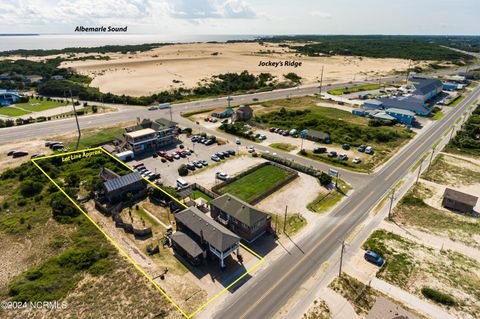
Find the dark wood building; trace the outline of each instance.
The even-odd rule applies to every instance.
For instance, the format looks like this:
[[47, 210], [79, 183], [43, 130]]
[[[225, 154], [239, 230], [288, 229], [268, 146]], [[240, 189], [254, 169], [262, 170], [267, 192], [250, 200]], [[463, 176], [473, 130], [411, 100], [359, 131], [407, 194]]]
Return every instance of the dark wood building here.
[[464, 213], [472, 213], [476, 204], [479, 198], [468, 194], [466, 194], [446, 187], [443, 197], [442, 203], [443, 207]]
[[[137, 172], [133, 172], [128, 174], [121, 176], [114, 177], [106, 180], [103, 184], [104, 193], [107, 200], [112, 204], [127, 200], [126, 196], [129, 192], [133, 195], [146, 189], [146, 185], [142, 179], [141, 175]], [[106, 171], [103, 171], [103, 174], [106, 175]]]
[[234, 232], [247, 242], [252, 242], [265, 233], [270, 226], [271, 222], [271, 217], [267, 214], [259, 210], [254, 207], [230, 194], [225, 194], [211, 201], [211, 216]]

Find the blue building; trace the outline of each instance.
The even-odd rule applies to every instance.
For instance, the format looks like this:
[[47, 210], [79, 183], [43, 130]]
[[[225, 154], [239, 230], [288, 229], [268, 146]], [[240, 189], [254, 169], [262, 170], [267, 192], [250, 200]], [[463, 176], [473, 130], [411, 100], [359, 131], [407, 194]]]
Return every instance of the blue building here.
[[5, 90], [0, 90], [0, 107], [4, 106], [8, 106], [15, 103], [20, 99], [20, 95], [15, 92], [13, 92]]
[[392, 108], [397, 109], [407, 110], [413, 112], [418, 115], [427, 116], [431, 114], [431, 110], [425, 105], [424, 101], [411, 96], [406, 97], [392, 98], [383, 98], [379, 99], [382, 103], [383, 107], [387, 110]]
[[418, 78], [413, 78], [409, 80], [414, 84], [415, 90], [412, 94], [414, 98], [416, 98], [426, 102], [430, 100], [439, 94], [443, 90], [443, 85], [441, 81], [437, 79]]
[[393, 117], [400, 123], [408, 125], [412, 125], [412, 124], [415, 120], [415, 113], [412, 112], [407, 110], [394, 108], [390, 108], [385, 111], [385, 113]]
[[378, 100], [374, 99], [369, 99], [364, 102], [363, 107], [366, 109], [381, 109], [382, 107], [382, 102]]
[[462, 85], [460, 84], [449, 82], [445, 82], [447, 83], [443, 83], [443, 89], [449, 91], [453, 91], [462, 89]]

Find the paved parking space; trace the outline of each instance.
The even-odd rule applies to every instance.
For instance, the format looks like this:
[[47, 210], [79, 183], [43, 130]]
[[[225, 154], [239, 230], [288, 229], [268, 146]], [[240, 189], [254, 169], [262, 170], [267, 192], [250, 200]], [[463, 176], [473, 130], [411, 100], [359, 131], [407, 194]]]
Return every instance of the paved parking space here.
[[[179, 138], [185, 148], [183, 149], [189, 149], [194, 151], [193, 154], [185, 158], [175, 159], [172, 162], [168, 161], [162, 164], [161, 157], [154, 158], [151, 156], [144, 158], [139, 157], [134, 160], [144, 162], [147, 169], [155, 173], [160, 173], [161, 177], [160, 181], [165, 185], [175, 187], [176, 185], [176, 179], [180, 177], [178, 173], [178, 168], [183, 164], [198, 160], [206, 160], [210, 165], [217, 162], [211, 160], [212, 153], [234, 149], [237, 153], [246, 147], [244, 146], [228, 143], [224, 145], [219, 145], [215, 144], [207, 146], [199, 143], [194, 143], [183, 134]], [[164, 148], [165, 151], [172, 153], [180, 149], [178, 144]], [[227, 159], [221, 161], [223, 162], [229, 159]]]

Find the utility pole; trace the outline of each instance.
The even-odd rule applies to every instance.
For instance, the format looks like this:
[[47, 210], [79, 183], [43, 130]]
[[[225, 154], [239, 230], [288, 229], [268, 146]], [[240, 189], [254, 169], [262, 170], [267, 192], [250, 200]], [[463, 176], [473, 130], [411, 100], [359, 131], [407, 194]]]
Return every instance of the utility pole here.
[[287, 213], [288, 207], [286, 204], [284, 219], [284, 227], [283, 231], [285, 235], [286, 233], [287, 217]]
[[338, 172], [337, 171], [336, 177], [335, 188], [339, 189], [338, 188], [338, 182], [340, 173]]
[[339, 277], [341, 277], [342, 272], [343, 256], [345, 248], [345, 241], [343, 240], [341, 244], [342, 245], [341, 248], [341, 252], [339, 268]]
[[324, 66], [322, 66], [321, 75], [320, 81], [319, 92], [320, 98], [322, 94], [323, 79], [324, 67]]
[[436, 148], [432, 147], [432, 151], [429, 164], [428, 166], [428, 170], [430, 170], [430, 168], [433, 158], [435, 149]]
[[173, 122], [172, 107], [172, 105], [170, 105], [169, 108], [170, 117], [170, 121]]
[[79, 124], [78, 117], [76, 110], [75, 103], [73, 99], [73, 97], [71, 89], [69, 89], [70, 96], [72, 103], [74, 114], [76, 122], [78, 132], [78, 136], [77, 140], [76, 149], [74, 150], [78, 150], [79, 144], [81, 137], [81, 132]]
[[411, 65], [412, 60], [409, 60], [409, 63], [406, 75], [406, 86], [408, 86], [408, 82], [409, 76]]
[[423, 161], [423, 159], [420, 163], [420, 164], [416, 180], [416, 184], [417, 184], [421, 173]]
[[392, 220], [392, 212], [393, 202], [395, 198], [394, 196], [395, 194], [395, 190], [392, 190], [390, 198], [390, 203], [388, 215], [388, 219], [391, 220]]
[[278, 231], [278, 216], [279, 215], [275, 214], [275, 232], [277, 235]]

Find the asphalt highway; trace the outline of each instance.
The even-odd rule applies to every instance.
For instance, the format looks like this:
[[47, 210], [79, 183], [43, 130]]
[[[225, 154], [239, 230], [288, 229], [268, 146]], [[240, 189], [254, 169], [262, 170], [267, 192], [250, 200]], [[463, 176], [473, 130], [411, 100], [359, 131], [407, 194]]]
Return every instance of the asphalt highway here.
[[480, 95], [480, 88], [476, 88], [470, 95], [434, 125], [428, 128], [427, 132], [403, 149], [364, 185], [353, 193], [347, 201], [342, 202], [331, 214], [325, 224], [317, 226], [310, 236], [305, 236], [304, 240], [296, 243], [298, 248], [281, 257], [273, 263], [265, 270], [255, 275], [251, 282], [235, 292], [235, 302], [223, 306], [222, 310], [215, 314], [215, 318], [240, 318], [257, 319], [272, 318], [279, 309], [284, 306], [302, 284], [318, 270], [321, 264], [325, 262], [339, 246], [341, 241], [358, 225], [366, 218], [369, 212], [382, 197], [389, 192], [396, 183], [408, 173], [411, 168], [443, 135]]

